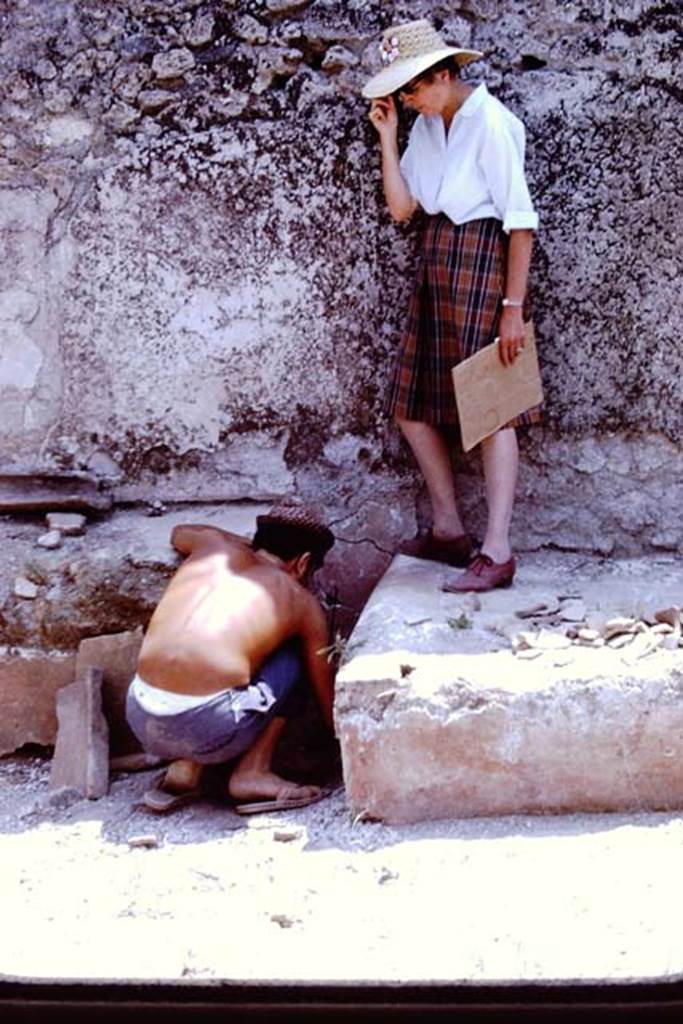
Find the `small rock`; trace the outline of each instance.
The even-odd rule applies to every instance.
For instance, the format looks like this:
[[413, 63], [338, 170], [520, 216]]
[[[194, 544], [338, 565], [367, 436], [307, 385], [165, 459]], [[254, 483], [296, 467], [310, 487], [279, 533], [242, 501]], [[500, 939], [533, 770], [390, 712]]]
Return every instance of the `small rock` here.
[[657, 623], [663, 623], [671, 625], [674, 629], [678, 626], [683, 625], [681, 612], [681, 608], [677, 606], [672, 606], [668, 608], [656, 611], [654, 616]]
[[87, 518], [83, 515], [76, 513], [70, 513], [54, 512], [47, 514], [46, 519], [47, 526], [49, 531], [56, 530], [67, 536], [78, 536], [84, 533], [87, 522]]
[[137, 109], [126, 103], [115, 103], [103, 116], [103, 121], [111, 128], [116, 131], [125, 131], [140, 118], [140, 113]]
[[299, 11], [310, 5], [311, 0], [266, 0], [266, 6], [268, 10], [273, 13], [281, 13]]
[[273, 836], [274, 841], [279, 842], [287, 843], [301, 838], [303, 834], [303, 829], [286, 829], [274, 831]]
[[652, 634], [660, 634], [665, 636], [674, 633], [674, 627], [668, 623], [662, 622], [650, 627], [649, 632]]
[[599, 648], [605, 646], [605, 641], [598, 631], [585, 627], [579, 629], [574, 643], [584, 647]]
[[153, 834], [143, 834], [129, 837], [127, 841], [130, 848], [157, 848], [159, 845], [158, 837]]
[[131, 66], [121, 65], [115, 70], [112, 80], [112, 91], [127, 104], [134, 103], [140, 92], [144, 88], [151, 78], [151, 70], [144, 64], [138, 63]]
[[340, 45], [333, 45], [327, 51], [321, 65], [321, 69], [329, 73], [333, 73], [347, 69], [356, 66], [359, 61], [358, 57], [351, 51], [345, 47]]
[[233, 33], [239, 38], [251, 45], [260, 45], [265, 43], [268, 39], [268, 29], [255, 18], [250, 15], [246, 14], [237, 20], [233, 27]]
[[537, 603], [527, 608], [516, 610], [514, 614], [517, 618], [524, 619], [532, 618], [541, 615], [548, 614], [548, 606], [544, 603]]
[[558, 615], [562, 621], [573, 622], [581, 622], [585, 620], [586, 614], [586, 607], [584, 602], [580, 600], [569, 600], [563, 604], [559, 610]]
[[60, 530], [54, 529], [41, 535], [36, 541], [37, 545], [49, 550], [53, 550], [59, 548], [62, 543], [62, 535]]
[[161, 89], [145, 89], [140, 92], [137, 97], [137, 103], [143, 113], [150, 114], [156, 113], [163, 109], [176, 99], [176, 95], [172, 92]]
[[621, 633], [611, 636], [606, 642], [609, 647], [615, 649], [620, 649], [630, 644], [636, 633], [630, 632], [628, 633]]
[[49, 81], [53, 79], [57, 76], [57, 69], [53, 62], [46, 58], [39, 60], [34, 67], [34, 72], [36, 76], [45, 81]]
[[215, 23], [212, 13], [205, 13], [197, 16], [188, 29], [186, 29], [183, 35], [184, 40], [189, 46], [196, 47], [200, 47], [209, 44], [213, 37]]
[[382, 867], [378, 877], [378, 883], [383, 884], [388, 881], [397, 879], [399, 876], [397, 872], [392, 871], [386, 867]]
[[151, 517], [163, 515], [167, 510], [166, 506], [158, 499], [148, 504], [146, 514]]
[[542, 630], [536, 633], [525, 631], [518, 634], [513, 639], [513, 648], [517, 649], [520, 653], [526, 649], [545, 650], [556, 650], [567, 648], [571, 645], [571, 639], [565, 635], [556, 633], [549, 630]]
[[38, 595], [39, 589], [37, 585], [29, 580], [24, 576], [17, 576], [14, 581], [13, 592], [15, 596], [26, 599], [31, 600], [35, 599]]
[[270, 917], [271, 921], [278, 924], [282, 928], [290, 928], [296, 923], [295, 919], [285, 914], [271, 914]]
[[608, 640], [621, 634], [631, 634], [635, 632], [636, 623], [636, 619], [629, 617], [615, 617], [607, 620], [601, 632], [604, 638]]
[[152, 62], [152, 69], [157, 79], [166, 80], [181, 77], [195, 66], [195, 58], [189, 49], [183, 47], [156, 54]]

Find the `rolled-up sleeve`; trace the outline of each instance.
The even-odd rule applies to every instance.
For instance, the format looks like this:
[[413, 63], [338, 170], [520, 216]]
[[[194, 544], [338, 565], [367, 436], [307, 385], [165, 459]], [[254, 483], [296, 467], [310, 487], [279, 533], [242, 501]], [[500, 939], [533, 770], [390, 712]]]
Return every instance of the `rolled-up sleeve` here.
[[416, 145], [413, 128], [406, 148], [400, 160], [400, 168], [402, 176], [412, 196], [416, 197]]
[[538, 215], [534, 209], [524, 173], [524, 157], [525, 137], [523, 123], [509, 124], [499, 117], [490, 118], [480, 153], [480, 167], [487, 181], [493, 201], [503, 222], [503, 229], [507, 232], [517, 229], [538, 230]]

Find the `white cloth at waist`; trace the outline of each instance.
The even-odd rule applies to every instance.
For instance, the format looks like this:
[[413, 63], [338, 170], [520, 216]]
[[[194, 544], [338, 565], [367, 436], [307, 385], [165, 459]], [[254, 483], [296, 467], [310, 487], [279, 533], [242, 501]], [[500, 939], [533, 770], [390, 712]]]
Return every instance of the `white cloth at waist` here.
[[199, 707], [221, 696], [229, 696], [231, 704], [239, 719], [240, 712], [251, 710], [266, 712], [275, 702], [276, 698], [270, 686], [262, 681], [257, 681], [245, 687], [228, 688], [206, 695], [187, 695], [163, 690], [149, 684], [136, 674], [131, 683], [131, 691], [138, 703], [147, 713], [157, 715], [171, 715]]

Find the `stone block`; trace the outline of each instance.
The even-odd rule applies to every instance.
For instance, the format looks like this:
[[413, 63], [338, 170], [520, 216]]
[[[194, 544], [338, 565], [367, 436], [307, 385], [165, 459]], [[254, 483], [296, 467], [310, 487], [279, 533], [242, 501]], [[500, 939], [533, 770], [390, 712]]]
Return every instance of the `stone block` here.
[[81, 679], [89, 668], [97, 667], [103, 672], [102, 704], [104, 713], [109, 726], [111, 755], [117, 757], [141, 752], [140, 744], [128, 726], [125, 716], [125, 702], [128, 686], [135, 672], [143, 635], [142, 627], [134, 630], [88, 638], [81, 641], [76, 658], [76, 676]]
[[88, 668], [82, 678], [60, 690], [57, 696], [58, 731], [49, 783], [51, 789], [73, 788], [84, 796], [95, 799], [107, 794], [109, 783], [109, 730], [102, 709], [102, 694], [103, 672], [97, 668]]
[[46, 521], [49, 531], [56, 530], [67, 536], [78, 536], [83, 534], [88, 521], [85, 516], [75, 513], [52, 512], [47, 514]]
[[680, 588], [680, 562], [645, 559], [611, 563], [549, 554], [523, 557], [513, 589], [479, 595], [448, 595], [439, 588], [455, 570], [398, 555], [373, 593], [348, 642], [344, 664], [338, 673], [335, 701], [336, 730], [340, 741], [347, 796], [351, 812], [395, 824], [431, 819], [548, 812], [672, 810], [683, 807], [683, 651], [658, 644], [620, 648], [583, 646], [573, 625], [558, 621], [554, 627], [564, 643], [538, 646], [530, 660], [515, 642], [515, 629], [530, 630], [514, 613], [541, 603], [551, 608], [560, 595], [575, 595], [586, 604], [586, 614], [644, 616], [673, 603]]
[[73, 681], [75, 669], [75, 656], [67, 654], [46, 654], [37, 650], [0, 647], [0, 704], [2, 708], [0, 719], [0, 756], [12, 752], [29, 743], [45, 746], [53, 745], [57, 731], [57, 722], [55, 706], [56, 696], [60, 689]]

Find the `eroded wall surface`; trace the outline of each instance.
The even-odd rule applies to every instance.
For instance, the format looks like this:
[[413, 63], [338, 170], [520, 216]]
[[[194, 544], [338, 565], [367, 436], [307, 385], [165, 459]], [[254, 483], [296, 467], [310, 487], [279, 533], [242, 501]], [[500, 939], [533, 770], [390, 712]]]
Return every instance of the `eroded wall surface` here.
[[[676, 3], [648, 1], [404, 3], [350, 0], [6, 0], [1, 9], [2, 106], [0, 320], [0, 418], [4, 465], [87, 469], [113, 481], [118, 501], [263, 499], [292, 491], [326, 505], [342, 541], [336, 563], [351, 604], [377, 578], [398, 538], [413, 532], [424, 511], [411, 458], [382, 410], [389, 359], [398, 339], [411, 277], [418, 226], [396, 227], [382, 208], [378, 146], [358, 87], [377, 66], [377, 35], [391, 21], [432, 14], [448, 39], [484, 50], [487, 58], [468, 71], [470, 81], [483, 79], [526, 123], [528, 175], [540, 216], [533, 275], [535, 318], [547, 398], [547, 423], [525, 438], [514, 539], [518, 548], [552, 545], [614, 554], [683, 549], [683, 484], [680, 316], [680, 99], [674, 72], [681, 23]], [[477, 455], [458, 464], [469, 525], [480, 530], [484, 518]]]

